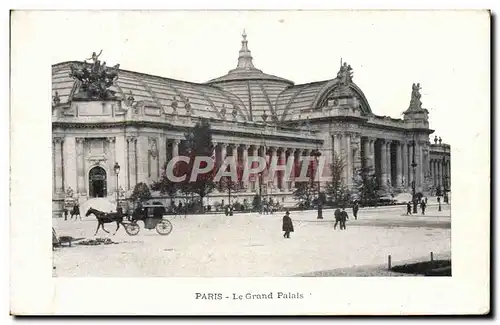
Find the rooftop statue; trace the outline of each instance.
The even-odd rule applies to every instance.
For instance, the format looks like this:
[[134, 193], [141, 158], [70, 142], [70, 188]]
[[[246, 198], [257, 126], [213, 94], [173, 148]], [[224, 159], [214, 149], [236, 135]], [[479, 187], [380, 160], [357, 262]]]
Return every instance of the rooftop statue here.
[[[93, 53], [91, 57], [85, 60], [83, 64], [74, 64], [70, 65], [71, 73], [70, 71], [70, 76], [79, 81], [81, 84], [79, 92], [74, 97], [75, 99], [104, 100], [115, 99], [115, 92], [108, 89], [115, 83], [118, 78], [118, 74], [119, 64], [112, 67], [107, 67], [105, 62], [102, 63], [98, 58], [102, 53], [102, 49], [99, 54]], [[92, 60], [92, 63], [88, 63], [87, 60]]]
[[415, 84], [414, 82], [412, 86], [412, 91], [410, 105], [409, 109], [414, 110], [418, 110], [422, 109], [422, 103], [420, 100], [421, 96], [420, 91], [421, 88], [419, 83]]
[[340, 84], [347, 86], [352, 82], [352, 67], [345, 62], [341, 65], [340, 69], [337, 75], [338, 80], [339, 78]]

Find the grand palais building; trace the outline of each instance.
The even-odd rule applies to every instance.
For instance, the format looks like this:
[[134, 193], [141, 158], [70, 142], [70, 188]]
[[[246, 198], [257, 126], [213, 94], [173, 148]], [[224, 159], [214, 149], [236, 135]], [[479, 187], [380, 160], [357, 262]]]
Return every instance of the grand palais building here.
[[[376, 115], [362, 91], [353, 81], [352, 68], [346, 63], [341, 64], [338, 74], [331, 79], [304, 84], [296, 84], [292, 81], [265, 73], [254, 66], [245, 33], [243, 35], [237, 66], [225, 75], [202, 83], [194, 83], [120, 69], [118, 65], [107, 68], [95, 52], [89, 63], [74, 61], [52, 65], [53, 210], [60, 213], [65, 197], [72, 196], [82, 203], [91, 197], [106, 197], [113, 203], [118, 192], [121, 198], [128, 198], [136, 183], [143, 182], [149, 185], [161, 177], [164, 164], [177, 155], [187, 130], [202, 119], [210, 120], [217, 159], [230, 155], [242, 162], [250, 155], [273, 156], [284, 158], [308, 155], [317, 150], [330, 162], [334, 153], [344, 158], [346, 163], [342, 177], [346, 185], [351, 186], [355, 171], [363, 165], [372, 167], [380, 184], [411, 193], [413, 180], [416, 190], [425, 192], [432, 188], [450, 187], [450, 146], [431, 136], [434, 131], [429, 126], [429, 114], [420, 101], [420, 84], [414, 84], [402, 119]], [[259, 185], [259, 177], [244, 182], [244, 188], [237, 196], [251, 198], [261, 189], [281, 201], [290, 199], [295, 186], [294, 178], [285, 181], [278, 176]], [[225, 195], [215, 191], [208, 200], [215, 200]], [[115, 162], [121, 166], [117, 177], [114, 169]]]

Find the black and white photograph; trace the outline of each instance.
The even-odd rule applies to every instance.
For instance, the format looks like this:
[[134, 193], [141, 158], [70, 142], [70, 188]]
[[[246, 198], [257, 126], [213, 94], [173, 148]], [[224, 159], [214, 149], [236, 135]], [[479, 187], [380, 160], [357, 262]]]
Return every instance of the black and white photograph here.
[[[33, 133], [24, 135], [13, 150], [19, 150], [35, 136], [38, 150], [46, 152], [13, 169], [12, 173], [44, 174], [40, 192], [45, 202], [35, 214], [36, 223], [44, 222], [43, 239], [51, 232], [51, 245], [40, 241], [44, 253], [44, 272], [53, 282], [86, 281], [151, 281], [230, 281], [321, 281], [386, 281], [394, 286], [399, 281], [413, 281], [412, 286], [433, 286], [433, 281], [459, 281], [474, 254], [480, 269], [489, 261], [489, 92], [489, 50], [490, 16], [488, 11], [169, 11], [18, 11], [12, 13], [12, 73], [16, 72], [16, 59], [25, 60], [28, 40], [32, 48], [43, 47], [43, 62], [49, 64], [36, 70], [46, 102], [36, 102], [40, 125], [34, 116], [23, 121]], [[187, 304], [230, 304], [235, 301], [264, 303], [273, 312], [269, 301], [302, 304], [323, 298], [303, 282], [297, 287], [291, 284], [276, 288], [260, 285], [243, 289], [194, 287], [181, 295]], [[304, 307], [299, 313], [352, 313], [351, 307], [337, 311]], [[13, 98], [30, 96], [29, 88], [13, 91]], [[79, 308], [64, 301], [64, 313], [78, 312]], [[482, 237], [485, 242], [477, 245], [480, 253], [465, 250]], [[466, 187], [468, 177], [485, 183]], [[476, 309], [485, 312], [485, 295]], [[375, 313], [399, 313], [380, 307]], [[467, 201], [477, 213], [461, 208]], [[21, 132], [12, 135], [13, 146]], [[456, 308], [450, 304], [442, 312]], [[14, 84], [24, 76], [13, 77]]]

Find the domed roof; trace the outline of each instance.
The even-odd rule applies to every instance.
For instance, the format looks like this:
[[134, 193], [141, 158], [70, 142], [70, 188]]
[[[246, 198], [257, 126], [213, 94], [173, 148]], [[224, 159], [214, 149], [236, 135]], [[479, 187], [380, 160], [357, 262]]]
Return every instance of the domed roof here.
[[236, 68], [231, 70], [225, 75], [211, 80], [206, 83], [211, 84], [223, 82], [227, 81], [244, 80], [262, 80], [282, 82], [289, 85], [295, 84], [292, 81], [279, 77], [272, 75], [267, 74], [260, 70], [256, 68], [253, 64], [253, 58], [251, 52], [248, 48], [247, 34], [244, 29], [242, 36], [242, 46], [239, 52], [238, 63]]
[[254, 121], [261, 121], [278, 122], [278, 117], [275, 110], [275, 102], [281, 92], [295, 84], [292, 81], [266, 73], [254, 67], [251, 52], [248, 48], [247, 34], [243, 31], [241, 48], [239, 52], [238, 63], [236, 68], [231, 70], [225, 75], [211, 80], [205, 83], [210, 85], [229, 92], [237, 96], [245, 105], [249, 113], [250, 119]]

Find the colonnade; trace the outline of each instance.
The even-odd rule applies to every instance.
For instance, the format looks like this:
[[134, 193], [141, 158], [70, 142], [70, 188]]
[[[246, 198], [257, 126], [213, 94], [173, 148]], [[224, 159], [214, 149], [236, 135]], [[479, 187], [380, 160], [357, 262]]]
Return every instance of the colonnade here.
[[445, 159], [441, 158], [434, 158], [429, 160], [429, 166], [430, 174], [432, 181], [432, 186], [440, 188], [447, 188], [449, 189], [451, 185], [450, 181], [451, 169], [451, 164], [450, 160]]
[[[426, 150], [428, 143], [421, 141], [415, 141], [415, 150], [413, 150], [413, 141], [405, 141], [362, 136], [360, 133], [352, 132], [339, 132], [332, 134], [333, 153], [341, 157], [341, 161], [344, 165], [342, 179], [347, 186], [352, 186], [353, 178], [357, 175], [357, 171], [362, 168], [375, 174], [380, 185], [384, 187], [390, 186], [404, 189], [411, 188], [413, 180], [417, 189], [421, 188], [424, 183], [424, 178], [428, 159], [428, 155]], [[412, 165], [414, 162], [416, 166], [414, 171]]]

